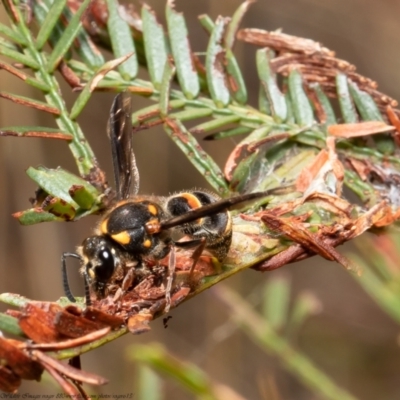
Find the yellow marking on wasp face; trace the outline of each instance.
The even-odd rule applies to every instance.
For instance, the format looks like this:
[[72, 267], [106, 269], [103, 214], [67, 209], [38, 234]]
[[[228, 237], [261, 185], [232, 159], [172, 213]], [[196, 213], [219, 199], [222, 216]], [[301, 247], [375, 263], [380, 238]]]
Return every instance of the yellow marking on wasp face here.
[[131, 238], [128, 231], [123, 231], [117, 234], [111, 235], [111, 238], [117, 242], [122, 245], [126, 245], [130, 243]]
[[182, 197], [186, 199], [191, 209], [195, 209], [201, 207], [202, 205], [200, 201], [196, 196], [191, 193], [182, 193], [177, 196], [178, 197]]
[[149, 248], [150, 248], [152, 243], [151, 244], [151, 240], [147, 239], [145, 241], [144, 239], [143, 245], [144, 247]]
[[103, 234], [107, 234], [108, 232], [108, 226], [107, 228], [108, 222], [108, 218], [107, 218], [101, 222], [100, 229]]
[[95, 278], [95, 272], [93, 268], [90, 268], [88, 271], [88, 273], [91, 279], [94, 280]]
[[151, 205], [148, 205], [148, 209], [151, 214], [153, 215], [157, 215], [158, 213], [157, 208], [153, 205], [149, 204]]

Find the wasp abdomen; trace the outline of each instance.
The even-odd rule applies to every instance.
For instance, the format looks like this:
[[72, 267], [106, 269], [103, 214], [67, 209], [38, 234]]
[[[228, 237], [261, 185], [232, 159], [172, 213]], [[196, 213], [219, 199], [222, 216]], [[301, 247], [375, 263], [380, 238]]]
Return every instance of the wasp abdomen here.
[[[184, 233], [191, 236], [196, 239], [204, 238], [206, 241], [206, 247], [213, 252], [220, 261], [224, 259], [228, 253], [231, 242], [232, 234], [232, 226], [230, 213], [226, 210], [222, 210], [218, 213], [213, 215], [203, 217], [190, 223], [184, 224], [178, 228]], [[209, 204], [216, 202], [221, 199], [217, 195], [206, 192], [196, 191], [176, 194], [167, 200], [166, 208], [170, 215], [174, 217], [180, 216]]]

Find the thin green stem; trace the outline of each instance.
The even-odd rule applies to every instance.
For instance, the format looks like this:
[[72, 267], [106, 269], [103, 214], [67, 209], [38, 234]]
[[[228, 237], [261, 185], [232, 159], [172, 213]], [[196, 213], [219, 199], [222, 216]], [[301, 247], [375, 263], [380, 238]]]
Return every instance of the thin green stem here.
[[338, 386], [309, 359], [303, 354], [296, 350], [289, 344], [287, 340], [278, 335], [270, 326], [267, 321], [254, 311], [242, 298], [232, 291], [225, 287], [220, 286], [214, 291], [220, 300], [231, 309], [233, 319], [251, 339], [255, 341], [261, 348], [267, 352], [271, 352], [279, 358], [285, 368], [298, 378], [303, 384], [307, 386], [316, 394], [328, 400], [357, 400], [354, 396]]
[[51, 354], [55, 358], [60, 360], [65, 359], [69, 359], [75, 357], [93, 350], [106, 344], [112, 341], [117, 339], [127, 333], [128, 331], [127, 327], [123, 327], [118, 330], [111, 332], [102, 338], [84, 345], [77, 347], [56, 352]]
[[36, 78], [44, 83], [49, 88], [48, 93], [44, 92], [47, 103], [55, 107], [60, 110], [60, 115], [56, 118], [56, 122], [62, 131], [72, 134], [73, 138], [69, 145], [71, 151], [76, 161], [79, 171], [82, 176], [88, 176], [92, 170], [96, 167], [96, 160], [93, 152], [78, 124], [70, 118], [69, 114], [61, 94], [61, 90], [56, 79], [52, 74], [47, 72], [47, 60], [44, 53], [36, 49], [35, 42], [30, 30], [25, 23], [21, 13], [17, 8], [20, 17], [20, 21], [17, 26], [19, 32], [26, 43], [26, 50], [30, 57], [34, 59], [38, 66], [35, 72]]

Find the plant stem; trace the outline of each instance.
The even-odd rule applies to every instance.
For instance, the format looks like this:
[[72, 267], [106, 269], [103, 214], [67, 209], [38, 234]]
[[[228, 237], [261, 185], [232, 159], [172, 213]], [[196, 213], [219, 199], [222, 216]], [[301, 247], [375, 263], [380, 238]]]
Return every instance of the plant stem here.
[[326, 375], [320, 370], [303, 354], [295, 350], [285, 339], [281, 337], [269, 326], [268, 322], [253, 310], [241, 297], [231, 290], [221, 284], [213, 290], [217, 296], [232, 312], [232, 318], [243, 330], [246, 334], [260, 346], [264, 351], [271, 352], [278, 356], [284, 367], [293, 374], [316, 394], [328, 400], [358, 400], [354, 396], [338, 386]]
[[30, 57], [32, 57], [39, 66], [35, 73], [38, 80], [43, 82], [49, 88], [48, 92], [44, 92], [45, 97], [48, 104], [55, 107], [60, 111], [60, 115], [56, 118], [56, 122], [62, 131], [70, 133], [73, 137], [69, 145], [70, 149], [76, 161], [81, 176], [86, 177], [97, 168], [97, 162], [93, 152], [78, 124], [70, 118], [69, 114], [61, 94], [60, 86], [54, 76], [46, 70], [47, 61], [44, 53], [37, 50], [34, 40], [30, 31], [25, 22], [20, 10], [16, 8], [19, 15], [19, 22], [17, 26], [19, 32], [23, 37], [26, 43], [26, 50]]

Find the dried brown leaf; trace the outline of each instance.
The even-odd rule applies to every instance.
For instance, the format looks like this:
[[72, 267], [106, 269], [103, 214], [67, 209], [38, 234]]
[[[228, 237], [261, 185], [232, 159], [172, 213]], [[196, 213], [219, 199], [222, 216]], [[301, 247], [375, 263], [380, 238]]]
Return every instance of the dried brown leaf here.
[[352, 123], [344, 124], [330, 125], [327, 129], [329, 134], [336, 137], [343, 138], [348, 138], [359, 137], [382, 133], [394, 131], [395, 127], [387, 124], [381, 121], [366, 121], [364, 122]]

